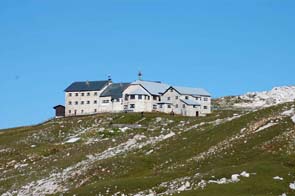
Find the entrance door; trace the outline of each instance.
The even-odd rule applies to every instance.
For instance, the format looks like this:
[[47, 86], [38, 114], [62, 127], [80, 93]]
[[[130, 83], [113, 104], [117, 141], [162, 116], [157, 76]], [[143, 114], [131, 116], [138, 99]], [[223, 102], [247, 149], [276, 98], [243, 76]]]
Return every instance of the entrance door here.
[[199, 111], [196, 111], [196, 117], [200, 116], [199, 115]]

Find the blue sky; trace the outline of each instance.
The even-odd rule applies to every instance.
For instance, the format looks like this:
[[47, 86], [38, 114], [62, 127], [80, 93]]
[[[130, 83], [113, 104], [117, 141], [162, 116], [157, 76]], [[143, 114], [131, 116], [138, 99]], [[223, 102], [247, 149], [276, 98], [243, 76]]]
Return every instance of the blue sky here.
[[256, 91], [269, 89], [275, 86], [295, 84], [295, 24], [295, 0], [249, 0], [245, 1], [229, 0], [190, 0], [177, 1], [171, 0], [86, 0], [80, 1], [68, 0], [2, 0], [0, 4], [0, 87], [1, 91], [0, 102], [0, 128], [34, 124], [50, 118], [55, 114], [51, 106], [64, 103], [64, 95], [63, 90], [73, 81], [106, 79], [109, 73], [114, 81], [135, 81], [138, 70], [142, 70], [145, 80], [160, 80], [166, 83], [206, 88], [215, 97], [239, 94], [249, 91]]

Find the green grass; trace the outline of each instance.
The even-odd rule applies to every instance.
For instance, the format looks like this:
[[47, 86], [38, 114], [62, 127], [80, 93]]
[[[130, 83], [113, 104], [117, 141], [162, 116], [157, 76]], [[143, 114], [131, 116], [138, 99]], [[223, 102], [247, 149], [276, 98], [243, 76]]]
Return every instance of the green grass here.
[[[27, 162], [29, 166], [19, 170], [11, 168], [6, 168], [6, 173], [0, 175], [0, 179], [8, 178], [0, 182], [0, 193], [22, 186], [34, 180], [44, 178], [54, 171], [59, 171], [87, 159], [86, 155], [96, 154], [123, 143], [137, 134], [144, 135], [148, 138], [153, 137], [173, 131], [175, 136], [154, 145], [148, 145], [138, 149], [106, 159], [97, 161], [89, 166], [86, 171], [71, 179], [67, 184], [70, 189], [65, 195], [94, 195], [100, 193], [104, 195], [111, 195], [119, 192], [127, 194], [132, 194], [153, 188], [158, 193], [167, 191], [165, 187], [158, 186], [162, 183], [183, 177], [191, 177], [191, 183], [197, 184], [200, 180], [218, 179], [224, 177], [229, 178], [232, 174], [247, 171], [251, 173], [257, 173], [249, 178], [242, 178], [238, 183], [222, 185], [208, 184], [205, 189], [195, 189], [178, 193], [181, 195], [279, 195], [284, 192], [290, 195], [295, 194], [288, 187], [288, 183], [294, 181], [295, 153], [289, 152], [293, 144], [290, 138], [274, 139], [295, 128], [289, 117], [283, 117], [277, 125], [255, 134], [250, 134], [242, 139], [234, 140], [230, 146], [214, 155], [209, 156], [197, 162], [194, 158], [203, 152], [207, 152], [209, 148], [240, 134], [241, 129], [267, 118], [279, 116], [281, 112], [291, 107], [293, 103], [288, 103], [245, 114], [243, 111], [235, 111], [231, 110], [217, 111], [205, 117], [195, 118], [168, 115], [159, 113], [146, 113], [143, 118], [138, 113], [118, 114], [105, 114], [81, 117], [75, 117], [53, 120], [41, 125], [11, 129], [0, 133], [0, 149], [11, 149], [11, 152], [1, 153], [0, 166], [5, 168], [8, 162], [14, 160], [18, 162], [35, 157]], [[212, 124], [204, 124], [189, 131], [184, 131], [194, 125], [226, 118], [241, 113], [245, 115], [234, 120], [217, 125]], [[114, 128], [112, 124], [137, 124], [141, 124], [144, 128], [136, 129], [131, 129], [123, 133], [118, 128]], [[64, 144], [63, 142], [72, 135], [78, 134], [87, 128], [87, 131], [78, 136], [82, 139], [75, 144]], [[285, 181], [273, 181], [274, 176], [282, 176]], [[89, 145], [87, 141], [94, 138], [99, 140]], [[161, 121], [157, 122], [157, 117], [161, 117]], [[146, 153], [153, 149], [151, 155]], [[103, 127], [104, 131], [98, 131]], [[194, 176], [197, 172], [200, 176]], [[33, 143], [36, 147], [32, 148]]]

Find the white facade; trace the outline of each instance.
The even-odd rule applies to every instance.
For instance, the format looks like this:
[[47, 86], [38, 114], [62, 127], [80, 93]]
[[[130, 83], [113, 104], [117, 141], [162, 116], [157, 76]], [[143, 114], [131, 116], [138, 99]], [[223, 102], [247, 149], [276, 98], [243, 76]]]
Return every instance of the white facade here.
[[166, 113], [174, 112], [176, 114], [187, 116], [203, 116], [207, 114], [211, 113], [211, 98], [210, 96], [183, 94], [182, 94], [172, 87], [170, 87], [162, 96], [162, 111]]
[[139, 112], [150, 112], [157, 111], [157, 104], [160, 100], [160, 96], [150, 94], [149, 92], [140, 85], [138, 84], [131, 84], [123, 93], [123, 101], [124, 109], [128, 111]]
[[123, 103], [123, 99], [121, 98], [112, 100], [112, 97], [110, 96], [106, 97], [100, 97], [99, 108], [98, 112], [101, 113], [122, 112], [124, 110]]
[[65, 95], [65, 116], [86, 115], [91, 114], [98, 113], [100, 109], [100, 96], [103, 91], [108, 87], [106, 86], [100, 90], [96, 91], [82, 91], [66, 92]]

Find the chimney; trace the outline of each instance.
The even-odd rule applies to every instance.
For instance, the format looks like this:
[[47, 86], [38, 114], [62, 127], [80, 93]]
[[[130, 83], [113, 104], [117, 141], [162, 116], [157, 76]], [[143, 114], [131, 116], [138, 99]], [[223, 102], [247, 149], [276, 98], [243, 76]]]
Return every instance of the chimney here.
[[108, 80], [109, 84], [112, 83], [111, 75], [108, 75]]

